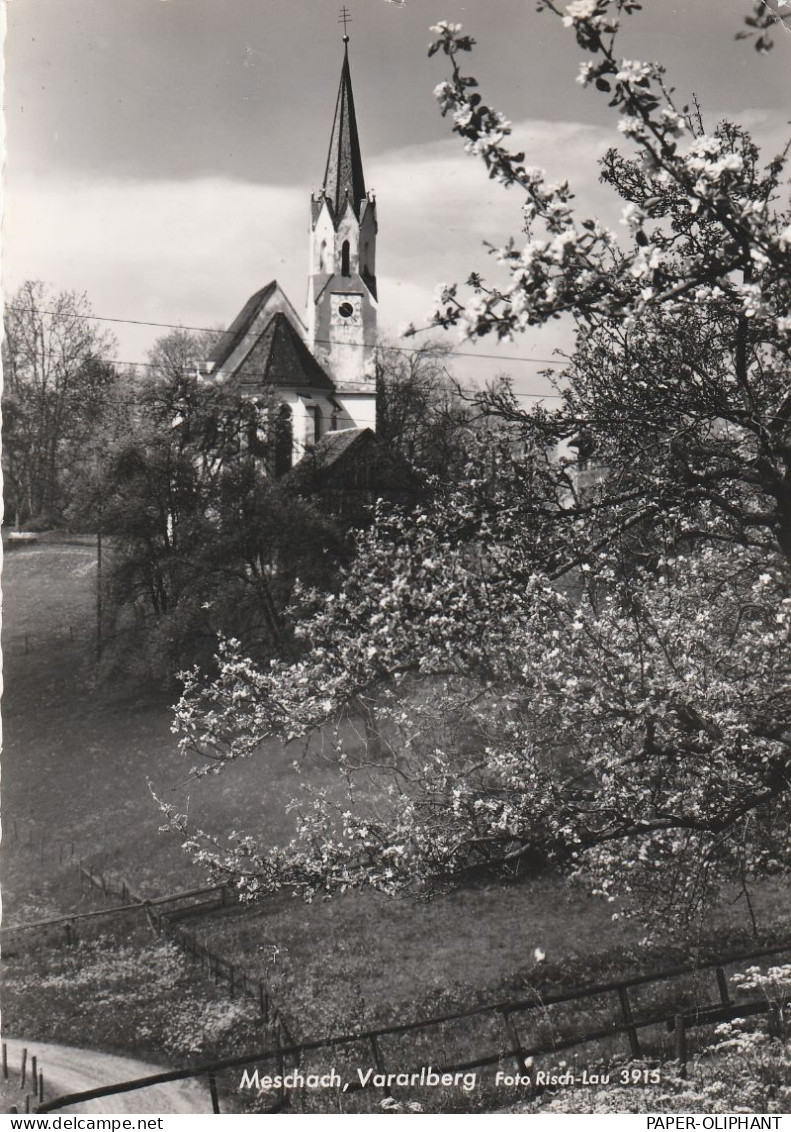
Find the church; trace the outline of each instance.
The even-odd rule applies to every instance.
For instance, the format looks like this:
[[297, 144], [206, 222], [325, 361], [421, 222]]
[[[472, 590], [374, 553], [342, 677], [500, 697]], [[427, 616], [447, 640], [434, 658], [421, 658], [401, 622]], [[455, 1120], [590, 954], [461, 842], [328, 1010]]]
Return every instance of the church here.
[[209, 357], [202, 374], [210, 380], [231, 380], [247, 390], [271, 391], [278, 403], [274, 471], [281, 476], [301, 459], [331, 433], [346, 432], [344, 447], [364, 433], [370, 442], [376, 426], [376, 381], [373, 361], [377, 330], [376, 244], [377, 225], [375, 196], [366, 190], [353, 96], [348, 48], [349, 36], [343, 35], [344, 56], [322, 188], [311, 196], [308, 296], [305, 313], [301, 314], [274, 280], [251, 296]]

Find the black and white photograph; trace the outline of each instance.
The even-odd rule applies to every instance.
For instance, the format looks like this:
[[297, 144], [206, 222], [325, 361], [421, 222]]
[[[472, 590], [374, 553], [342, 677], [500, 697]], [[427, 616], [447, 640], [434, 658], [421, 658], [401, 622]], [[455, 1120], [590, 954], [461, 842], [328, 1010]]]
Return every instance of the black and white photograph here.
[[509, 1115], [538, 1121], [622, 1118], [641, 1131], [781, 1129], [791, 1109], [791, 0], [6, 0], [4, 7], [2, 450], [2, 1104], [10, 1128], [174, 1130], [181, 1116]]

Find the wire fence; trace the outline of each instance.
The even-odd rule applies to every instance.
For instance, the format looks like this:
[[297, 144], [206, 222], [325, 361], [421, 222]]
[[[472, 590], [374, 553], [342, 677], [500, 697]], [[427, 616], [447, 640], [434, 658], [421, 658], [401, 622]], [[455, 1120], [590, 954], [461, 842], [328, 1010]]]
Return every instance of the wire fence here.
[[12, 650], [22, 652], [26, 655], [39, 649], [60, 645], [73, 645], [83, 647], [88, 642], [95, 640], [96, 633], [95, 628], [83, 622], [79, 627], [67, 622], [42, 632], [30, 631], [22, 631], [4, 636], [3, 643], [4, 649], [8, 652]]
[[[185, 912], [192, 916], [209, 913], [236, 903], [235, 894], [226, 886], [212, 886], [184, 891], [154, 898], [145, 898], [138, 894], [123, 877], [113, 879], [80, 865], [81, 875], [106, 896], [115, 896], [126, 902], [115, 913], [130, 911], [143, 912], [155, 934], [168, 937], [185, 949], [200, 966], [201, 971], [215, 984], [224, 984], [230, 997], [245, 997], [251, 999], [259, 1008], [264, 1026], [277, 1027], [287, 1041], [291, 1041], [291, 1034], [284, 1018], [274, 1003], [266, 980], [251, 977], [246, 970], [215, 952], [199, 940], [195, 934], [177, 921], [176, 916]], [[205, 896], [214, 897], [208, 901], [200, 899]]]

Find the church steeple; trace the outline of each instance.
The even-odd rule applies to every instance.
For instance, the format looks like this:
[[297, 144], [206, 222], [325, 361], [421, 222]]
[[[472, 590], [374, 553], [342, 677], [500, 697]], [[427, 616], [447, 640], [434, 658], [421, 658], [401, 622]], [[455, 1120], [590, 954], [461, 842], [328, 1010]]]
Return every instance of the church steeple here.
[[340, 19], [344, 24], [344, 55], [322, 188], [311, 199], [310, 279], [307, 318], [309, 341], [314, 354], [333, 377], [346, 421], [375, 428], [375, 379], [373, 354], [377, 338], [376, 238], [377, 234], [376, 204], [373, 194], [366, 190], [351, 81], [346, 24], [350, 18], [345, 8]]
[[349, 37], [344, 35], [344, 57], [323, 184], [323, 194], [330, 204], [335, 218], [339, 217], [347, 199], [359, 217], [361, 202], [366, 199], [366, 192], [351, 80], [348, 52]]

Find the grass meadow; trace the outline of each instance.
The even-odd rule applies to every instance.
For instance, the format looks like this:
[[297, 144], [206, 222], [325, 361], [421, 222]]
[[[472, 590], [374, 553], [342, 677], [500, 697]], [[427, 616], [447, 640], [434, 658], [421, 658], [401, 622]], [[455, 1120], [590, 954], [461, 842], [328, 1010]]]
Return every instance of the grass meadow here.
[[[195, 822], [219, 833], [241, 828], [274, 843], [291, 835], [291, 820], [284, 807], [300, 788], [294, 760], [314, 784], [331, 781], [331, 771], [310, 749], [271, 743], [253, 760], [233, 766], [220, 777], [189, 783], [189, 766], [178, 753], [168, 696], [129, 684], [97, 685], [95, 674], [95, 546], [44, 542], [8, 553], [4, 568], [4, 637], [3, 888], [6, 923], [27, 922], [79, 909], [87, 897], [73, 881], [72, 852], [100, 871], [120, 873], [146, 896], [163, 895], [205, 881], [172, 838], [159, 833], [160, 818], [149, 789], [188, 811]], [[548, 875], [502, 888], [485, 882], [423, 904], [360, 893], [308, 905], [285, 894], [249, 909], [234, 907], [189, 925], [205, 942], [258, 978], [266, 978], [296, 1036], [306, 1039], [357, 1025], [397, 1024], [459, 1006], [524, 993], [526, 988], [553, 989], [665, 965], [683, 954], [676, 946], [646, 946], [638, 925], [612, 918], [612, 908], [558, 878]], [[120, 1050], [137, 1050], [135, 1033], [120, 1027], [109, 1035], [98, 1017], [103, 1005], [91, 979], [76, 979], [73, 991], [64, 992], [69, 966], [60, 961], [57, 996], [44, 979], [35, 1012], [37, 1037], [91, 1044], [92, 1039]], [[756, 912], [762, 932], [771, 937], [790, 921], [791, 901], [783, 888], [767, 888], [756, 893]], [[743, 901], [737, 900], [712, 918], [710, 940], [750, 945], [749, 921]], [[181, 1054], [147, 1023], [146, 1054], [171, 1062]], [[15, 1030], [25, 1025], [25, 981], [19, 974], [13, 1016]], [[79, 998], [79, 1032], [64, 1022], [61, 998], [72, 1013]], [[133, 948], [146, 946], [131, 933], [129, 969], [134, 971]], [[533, 955], [537, 947], [548, 956], [539, 969]]]

